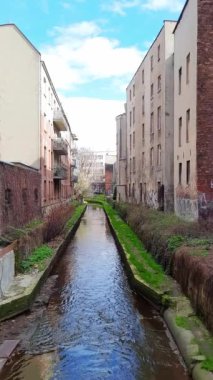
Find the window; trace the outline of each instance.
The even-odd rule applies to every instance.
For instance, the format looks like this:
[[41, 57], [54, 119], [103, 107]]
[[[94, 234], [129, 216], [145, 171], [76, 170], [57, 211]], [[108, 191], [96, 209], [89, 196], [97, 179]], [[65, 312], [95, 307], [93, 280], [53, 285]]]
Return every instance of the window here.
[[186, 162], [186, 182], [188, 186], [190, 182], [190, 160]]
[[134, 199], [135, 195], [135, 184], [133, 182], [132, 189], [132, 196]]
[[158, 92], [162, 91], [161, 90], [161, 76], [162, 75], [158, 76]]
[[133, 107], [133, 124], [135, 124], [135, 107]]
[[190, 76], [190, 53], [189, 53], [186, 58], [186, 83], [189, 84]]
[[178, 92], [180, 96], [182, 89], [182, 66], [179, 70], [179, 77]]
[[150, 126], [150, 131], [151, 135], [154, 134], [154, 112], [151, 113]]
[[146, 167], [145, 166], [145, 152], [142, 152], [142, 168]]
[[132, 135], [130, 133], [130, 153], [131, 155], [132, 145]]
[[145, 98], [143, 94], [142, 99], [142, 115], [146, 114], [145, 113]]
[[130, 174], [132, 171], [132, 159], [130, 157]]
[[143, 191], [142, 187], [142, 183], [140, 183], [140, 202], [142, 202], [142, 193], [143, 195], [142, 189]]
[[158, 45], [158, 61], [160, 61], [160, 45]]
[[153, 71], [153, 56], [151, 56], [150, 65], [151, 63], [151, 71]]
[[131, 184], [129, 184], [129, 198], [131, 195]]
[[119, 133], [120, 131], [119, 136], [120, 134], [119, 139], [119, 154], [121, 159], [122, 157], [122, 128], [120, 127]]
[[130, 116], [129, 122], [130, 120], [130, 128], [132, 124], [132, 112], [130, 111], [129, 118]]
[[182, 183], [182, 163], [179, 163], [179, 185], [183, 184]]
[[161, 106], [159, 106], [157, 110], [157, 128], [159, 132], [161, 129]]
[[182, 143], [182, 117], [180, 117], [179, 120], [179, 138], [178, 139], [179, 143], [179, 147], [181, 147]]
[[186, 113], [186, 142], [189, 143], [189, 138], [190, 122], [190, 109], [188, 109]]
[[46, 201], [47, 190], [46, 181], [45, 179], [44, 181], [44, 201]]
[[27, 205], [27, 189], [25, 188], [23, 189], [22, 190], [22, 196], [23, 204], [26, 205]]
[[136, 169], [135, 161], [135, 157], [133, 157], [133, 173], [135, 173]]
[[135, 148], [135, 132], [133, 132], [133, 148]]
[[150, 94], [152, 100], [154, 93], [154, 84], [151, 84], [151, 87]]
[[38, 190], [36, 187], [34, 190], [34, 200], [36, 204], [38, 201]]
[[150, 151], [150, 166], [153, 167], [154, 165], [154, 148], [151, 148]]
[[160, 166], [161, 164], [161, 147], [160, 143], [157, 147], [157, 165]]
[[142, 84], [144, 84], [144, 68], [142, 71]]
[[135, 84], [133, 84], [133, 98], [135, 95]]
[[142, 141], [144, 141], [145, 137], [145, 125], [143, 122], [142, 127]]
[[132, 99], [132, 93], [130, 89], [129, 94], [129, 98], [131, 102]]
[[11, 189], [7, 188], [5, 191], [5, 205], [7, 206], [11, 206], [12, 204], [12, 193]]

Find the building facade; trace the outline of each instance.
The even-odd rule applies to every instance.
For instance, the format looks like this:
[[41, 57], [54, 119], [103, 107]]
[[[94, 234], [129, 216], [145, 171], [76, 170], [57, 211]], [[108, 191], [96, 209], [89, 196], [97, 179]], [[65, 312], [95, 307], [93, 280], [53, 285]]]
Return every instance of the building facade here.
[[174, 56], [174, 38], [173, 31], [175, 26], [175, 22], [165, 20], [164, 25], [128, 86], [126, 98], [127, 104], [127, 184], [127, 199], [131, 202], [143, 203], [153, 208], [170, 211], [173, 210], [174, 205], [173, 164], [174, 115], [174, 90], [173, 86], [174, 78], [173, 72]]
[[126, 202], [127, 200], [127, 126], [126, 113], [117, 116], [116, 119], [116, 147], [117, 151], [116, 170], [116, 186], [117, 192], [116, 196], [118, 201], [121, 201]]
[[175, 49], [174, 72], [175, 83], [174, 90], [175, 94], [174, 101], [174, 131], [175, 135], [174, 144], [174, 179], [175, 201], [175, 212], [180, 216], [190, 220], [195, 220], [199, 218], [213, 218], [213, 151], [212, 147], [213, 135], [213, 108], [212, 106], [213, 98], [213, 12], [212, 1], [188, 0], [185, 5], [174, 32], [175, 42]]
[[10, 162], [19, 162], [38, 170], [41, 175], [41, 201], [43, 209], [61, 201], [70, 198], [72, 191], [71, 161], [72, 137], [71, 129], [44, 62], [42, 62], [40, 54], [37, 50], [15, 25], [9, 24], [7, 25], [0, 25], [0, 41], [1, 49], [0, 72], [0, 160]]

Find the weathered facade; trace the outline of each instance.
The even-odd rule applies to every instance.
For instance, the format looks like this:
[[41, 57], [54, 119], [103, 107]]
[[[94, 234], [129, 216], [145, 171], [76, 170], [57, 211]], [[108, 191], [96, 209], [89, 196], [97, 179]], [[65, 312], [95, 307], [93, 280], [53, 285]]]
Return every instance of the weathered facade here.
[[117, 196], [117, 200], [125, 202], [127, 199], [127, 126], [126, 113], [117, 116], [116, 119], [116, 146], [117, 150], [116, 171], [116, 182]]
[[212, 106], [213, 92], [213, 11], [212, 1], [188, 0], [186, 3], [174, 32], [175, 40], [175, 53], [174, 68], [175, 88], [174, 107], [175, 111], [174, 118], [174, 131], [175, 135], [174, 152], [174, 176], [175, 198], [175, 210], [177, 214], [189, 220], [195, 220], [199, 218], [213, 218], [213, 151], [212, 147], [213, 135], [213, 130], [212, 126], [213, 118], [213, 110]]
[[41, 217], [41, 177], [38, 170], [25, 166], [17, 164], [10, 164], [0, 161], [0, 231], [0, 235], [6, 231], [10, 226], [19, 227], [34, 219]]
[[45, 209], [50, 206], [64, 200], [69, 199], [72, 193], [71, 169], [72, 165], [71, 158], [71, 152], [72, 136], [71, 129], [44, 62], [42, 62], [40, 54], [37, 50], [15, 25], [10, 24], [6, 25], [0, 25], [0, 43], [1, 49], [0, 74], [0, 160], [11, 162], [20, 162], [40, 171], [41, 175], [41, 195], [42, 207]]
[[127, 187], [128, 185], [127, 197], [128, 201], [132, 202], [143, 203], [153, 208], [170, 211], [173, 210], [174, 204], [173, 185], [173, 160], [174, 128], [173, 124], [174, 120], [174, 90], [173, 86], [174, 78], [173, 70], [174, 56], [174, 38], [173, 31], [175, 26], [175, 22], [165, 21], [163, 27], [148, 52], [127, 88]]

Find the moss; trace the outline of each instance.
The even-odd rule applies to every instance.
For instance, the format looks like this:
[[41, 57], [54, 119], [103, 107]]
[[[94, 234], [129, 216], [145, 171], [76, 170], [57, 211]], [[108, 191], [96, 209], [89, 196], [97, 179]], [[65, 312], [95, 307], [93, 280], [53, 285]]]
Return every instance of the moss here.
[[183, 328], [187, 330], [190, 330], [190, 325], [188, 317], [182, 316], [177, 315], [175, 319], [176, 323], [177, 326]]
[[65, 233], [67, 233], [75, 224], [80, 217], [82, 213], [86, 206], [85, 204], [80, 204], [82, 205], [78, 205], [75, 209], [71, 217], [67, 222], [64, 228]]
[[201, 368], [211, 372], [213, 372], [213, 358], [211, 357], [209, 357], [205, 359], [202, 363]]

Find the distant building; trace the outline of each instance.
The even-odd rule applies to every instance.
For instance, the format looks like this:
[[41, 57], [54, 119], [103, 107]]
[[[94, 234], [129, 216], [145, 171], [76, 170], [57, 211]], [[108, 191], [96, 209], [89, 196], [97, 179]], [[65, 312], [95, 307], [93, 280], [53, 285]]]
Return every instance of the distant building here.
[[129, 202], [143, 203], [153, 208], [170, 211], [174, 209], [174, 189], [173, 166], [174, 156], [173, 152], [174, 140], [174, 89], [173, 85], [174, 81], [174, 38], [173, 31], [176, 23], [171, 21], [165, 21], [162, 28], [128, 86], [126, 93], [126, 99], [127, 107], [126, 111], [127, 123], [127, 198]]
[[175, 48], [174, 71], [174, 168], [174, 178], [175, 210], [178, 215], [190, 220], [194, 220], [200, 218], [213, 218], [213, 149], [212, 145], [213, 141], [213, 5], [212, 0], [203, 1], [201, 0], [187, 0], [174, 31]]
[[114, 173], [115, 167], [116, 157], [115, 153], [114, 155], [106, 154], [105, 159], [105, 194], [108, 195], [112, 195], [115, 185], [115, 180]]
[[127, 201], [127, 128], [126, 113], [124, 113], [116, 117], [116, 145], [117, 149], [116, 172], [116, 184], [117, 200], [119, 201], [123, 201], [123, 202]]
[[66, 199], [70, 198], [72, 191], [71, 163], [72, 135], [69, 123], [63, 109], [45, 65], [41, 60], [40, 53], [15, 25], [10, 24], [6, 25], [0, 25], [0, 43], [1, 49], [0, 72], [0, 132], [1, 136], [0, 143], [0, 160], [11, 162], [18, 162], [31, 167], [39, 171], [41, 175], [41, 197], [42, 207], [45, 208]]

